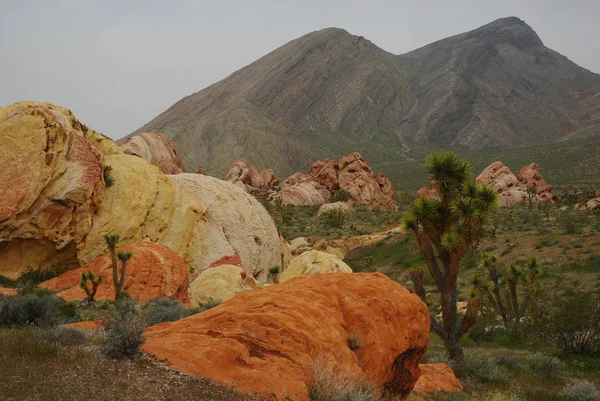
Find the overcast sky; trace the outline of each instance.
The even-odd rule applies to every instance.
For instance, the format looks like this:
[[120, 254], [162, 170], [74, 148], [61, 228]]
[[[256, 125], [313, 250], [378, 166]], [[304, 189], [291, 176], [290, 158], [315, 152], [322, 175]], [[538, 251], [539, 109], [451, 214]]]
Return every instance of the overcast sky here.
[[390, 53], [401, 54], [439, 39], [476, 28], [498, 18], [516, 16], [528, 23], [538, 34], [547, 46], [563, 54], [576, 63], [595, 72], [600, 72], [600, 0], [489, 0], [353, 1], [301, 0], [295, 1], [273, 1], [250, 0], [242, 1], [130, 0], [0, 0], [0, 106], [26, 100], [48, 101], [70, 108], [81, 121], [96, 130], [117, 139], [140, 127], [183, 97], [210, 85], [291, 40], [309, 32], [332, 26], [343, 28], [353, 34], [363, 36]]

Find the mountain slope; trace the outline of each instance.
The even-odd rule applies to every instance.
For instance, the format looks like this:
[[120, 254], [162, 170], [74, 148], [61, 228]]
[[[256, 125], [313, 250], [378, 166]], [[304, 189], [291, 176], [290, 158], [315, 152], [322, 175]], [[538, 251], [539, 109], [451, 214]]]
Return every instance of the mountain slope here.
[[479, 149], [524, 146], [536, 143], [548, 143], [568, 137], [573, 131], [596, 135], [599, 124], [580, 109], [599, 110], [600, 97], [580, 94], [600, 86], [600, 76], [578, 66], [559, 54], [545, 47], [535, 32], [520, 19], [512, 17], [495, 21], [476, 30], [444, 39], [403, 55], [392, 55], [363, 38], [352, 35], [341, 29], [330, 28], [308, 34], [292, 41], [219, 82], [178, 102], [137, 131], [159, 131], [174, 141], [187, 169], [205, 168], [210, 173], [221, 177], [234, 159], [246, 158], [261, 168], [272, 167], [280, 177], [307, 168], [313, 160], [326, 157], [336, 158], [357, 150], [378, 170], [401, 161], [412, 163], [431, 147], [451, 147], [461, 149]]

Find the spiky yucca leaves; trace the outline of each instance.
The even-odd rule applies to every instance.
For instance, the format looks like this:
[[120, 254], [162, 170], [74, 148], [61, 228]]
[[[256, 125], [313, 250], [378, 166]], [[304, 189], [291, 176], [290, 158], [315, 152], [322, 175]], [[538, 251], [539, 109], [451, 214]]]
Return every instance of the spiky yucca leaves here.
[[[413, 233], [425, 260], [429, 273], [434, 280], [440, 295], [442, 311], [442, 325], [432, 317], [430, 329], [443, 339], [449, 358], [460, 363], [463, 359], [463, 352], [459, 342], [460, 337], [466, 333], [474, 323], [481, 300], [480, 293], [469, 301], [468, 311], [459, 324], [457, 313], [457, 280], [461, 261], [467, 252], [483, 235], [487, 216], [497, 208], [498, 198], [496, 193], [491, 187], [484, 185], [477, 185], [469, 181], [471, 166], [469, 162], [461, 158], [457, 153], [449, 151], [429, 155], [426, 159], [426, 168], [429, 174], [429, 182], [437, 194], [437, 197], [423, 196], [416, 199], [411, 210], [405, 216], [402, 221], [403, 227]], [[425, 293], [421, 289], [417, 289], [417, 293]]]
[[[108, 234], [104, 236], [111, 258], [112, 263], [113, 283], [115, 287], [115, 302], [120, 300], [122, 296], [122, 290], [125, 282], [127, 261], [133, 256], [131, 252], [117, 252], [119, 238], [119, 234]], [[118, 261], [122, 262], [120, 272], [118, 270]]]
[[279, 283], [279, 275], [281, 271], [279, 266], [274, 266], [268, 269], [268, 278], [269, 276], [272, 280], [274, 284], [275, 284]]
[[[95, 295], [97, 291], [99, 284], [103, 282], [103, 277], [101, 276], [96, 277], [92, 271], [88, 271], [87, 273], [82, 273], [81, 276], [80, 286], [85, 292], [87, 297], [86, 299], [88, 303], [93, 303]], [[88, 280], [92, 283], [92, 289], [89, 289]]]

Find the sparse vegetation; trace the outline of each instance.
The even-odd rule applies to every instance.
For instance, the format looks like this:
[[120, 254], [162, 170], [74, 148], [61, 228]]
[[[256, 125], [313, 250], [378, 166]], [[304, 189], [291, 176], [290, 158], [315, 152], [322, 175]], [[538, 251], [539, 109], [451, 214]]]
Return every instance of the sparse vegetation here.
[[321, 220], [322, 224], [326, 227], [337, 228], [343, 228], [345, 220], [345, 215], [343, 211], [338, 209], [334, 209], [328, 211], [321, 216]]
[[379, 401], [379, 395], [374, 385], [364, 381], [364, 379], [349, 376], [344, 373], [344, 370], [335, 365], [335, 363], [317, 359], [313, 365], [313, 381], [309, 386], [309, 397], [311, 401]]
[[117, 304], [117, 310], [114, 318], [106, 321], [104, 323], [107, 334], [102, 350], [105, 355], [115, 359], [126, 358], [130, 358], [136, 355], [145, 340], [143, 333], [146, 324], [139, 310], [139, 306], [134, 300], [128, 299], [120, 299]]

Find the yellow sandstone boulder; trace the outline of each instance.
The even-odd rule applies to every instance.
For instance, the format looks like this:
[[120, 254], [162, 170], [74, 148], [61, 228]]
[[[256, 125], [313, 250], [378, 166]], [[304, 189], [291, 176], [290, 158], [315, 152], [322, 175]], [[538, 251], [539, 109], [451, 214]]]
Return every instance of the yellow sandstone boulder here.
[[210, 268], [199, 273], [193, 280], [190, 286], [190, 290], [192, 303], [200, 305], [215, 301], [222, 302], [230, 299], [242, 292], [261, 287], [261, 284], [245, 271], [243, 267], [225, 264]]
[[314, 250], [305, 252], [291, 261], [286, 270], [284, 270], [280, 277], [280, 282], [284, 282], [296, 277], [327, 273], [334, 273], [338, 272], [347, 273], [352, 273], [352, 269], [340, 259], [336, 256], [331, 254]]

